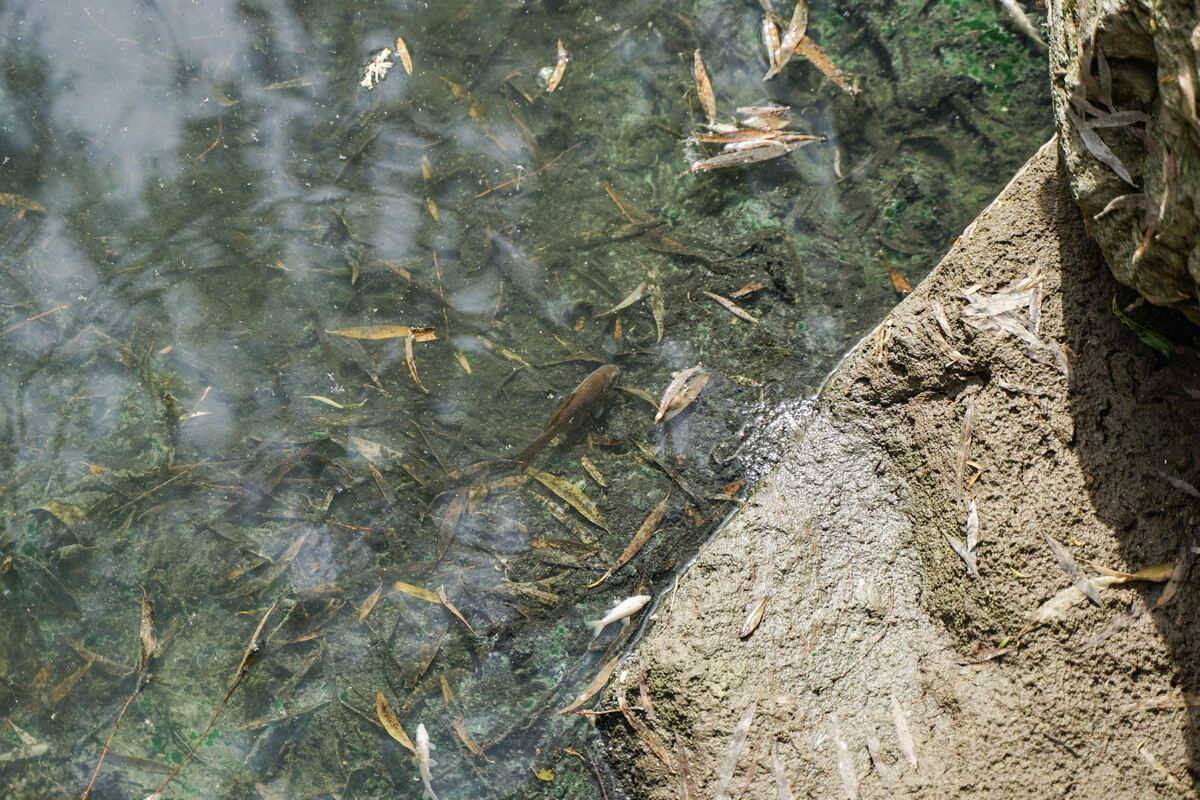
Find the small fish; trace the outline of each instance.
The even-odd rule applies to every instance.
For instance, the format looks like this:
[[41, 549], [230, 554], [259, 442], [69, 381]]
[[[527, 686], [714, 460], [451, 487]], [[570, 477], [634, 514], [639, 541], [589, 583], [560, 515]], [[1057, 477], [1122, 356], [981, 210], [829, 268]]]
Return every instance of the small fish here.
[[606, 393], [620, 374], [620, 368], [614, 365], [607, 365], [599, 368], [586, 377], [573, 392], [564, 398], [540, 434], [518, 455], [518, 460], [524, 467], [549, 442], [558, 434], [569, 432], [581, 424], [586, 417], [590, 415], [597, 417], [602, 413]]
[[587, 621], [586, 624], [594, 628], [594, 638], [599, 636], [600, 632], [609, 624], [634, 615], [653, 599], [647, 595], [636, 595], [620, 602], [602, 619]]
[[436, 766], [436, 762], [430, 758], [430, 751], [437, 748], [430, 741], [426, 728], [423, 724], [418, 724], [416, 738], [416, 760], [421, 779], [424, 785], [422, 800], [438, 800], [437, 796], [431, 786], [431, 776], [430, 767]]
[[1044, 52], [1048, 50], [1048, 45], [1040, 37], [1038, 30], [1021, 8], [1014, 0], [1000, 0], [1000, 4], [1012, 19], [1017, 28], [1032, 39], [1039, 49]]

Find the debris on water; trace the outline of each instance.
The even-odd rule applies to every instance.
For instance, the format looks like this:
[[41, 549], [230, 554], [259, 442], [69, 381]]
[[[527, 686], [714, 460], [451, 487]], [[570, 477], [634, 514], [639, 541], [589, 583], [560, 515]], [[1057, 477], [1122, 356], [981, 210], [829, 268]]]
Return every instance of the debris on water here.
[[383, 48], [374, 55], [366, 65], [360, 84], [364, 89], [371, 90], [386, 78], [388, 72], [395, 65], [389, 60], [394, 52], [389, 48]]
[[569, 713], [578, 708], [606, 685], [614, 670], [620, 657], [613, 657], [596, 675], [571, 703], [556, 713], [557, 716]]

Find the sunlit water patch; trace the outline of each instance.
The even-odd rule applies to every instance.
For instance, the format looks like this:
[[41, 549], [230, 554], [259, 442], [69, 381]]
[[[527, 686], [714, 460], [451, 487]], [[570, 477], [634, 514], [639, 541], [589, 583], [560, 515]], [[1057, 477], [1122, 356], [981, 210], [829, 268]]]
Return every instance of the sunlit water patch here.
[[[4, 64], [0, 77], [0, 465], [0, 717], [0, 777], [22, 797], [79, 796], [117, 798], [188, 794], [206, 797], [384, 797], [422, 791], [420, 766], [389, 726], [415, 741], [419, 724], [437, 747], [428, 779], [440, 797], [601, 797], [586, 717], [560, 714], [629, 641], [627, 629], [587, 627], [625, 597], [658, 592], [776, 457], [824, 374], [898, 299], [884, 259], [915, 284], [1051, 128], [1038, 51], [984, 3], [813, 3], [808, 34], [859, 89], [851, 96], [801, 57], [766, 82], [760, 4], [709, 1], [345, 3], [127, 1], [97, 5], [11, 2], [0, 11]], [[711, 77], [719, 122], [732, 123], [739, 105], [789, 105], [790, 130], [825, 138], [781, 158], [708, 173], [689, 173], [685, 142], [706, 116], [692, 76], [697, 48]], [[579, 400], [579, 425], [533, 453], [527, 472], [516, 462], [570, 390], [606, 363], [621, 368], [615, 387]], [[675, 372], [695, 367], [690, 406], [656, 425], [656, 407]], [[559, 40], [569, 55], [553, 94], [542, 85], [559, 63]], [[144, 636], [143, 588], [155, 615], [155, 644]], [[413, 58], [411, 75], [396, 53], [400, 36]]]

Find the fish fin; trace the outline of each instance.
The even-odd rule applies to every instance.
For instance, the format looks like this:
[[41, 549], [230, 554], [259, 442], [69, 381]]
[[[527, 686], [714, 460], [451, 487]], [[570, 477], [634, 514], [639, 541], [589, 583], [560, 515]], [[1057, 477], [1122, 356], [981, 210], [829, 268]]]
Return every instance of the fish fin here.
[[585, 621], [585, 624], [593, 628], [594, 630], [593, 637], [597, 639], [601, 631], [605, 626], [604, 619], [596, 619], [598, 620]]

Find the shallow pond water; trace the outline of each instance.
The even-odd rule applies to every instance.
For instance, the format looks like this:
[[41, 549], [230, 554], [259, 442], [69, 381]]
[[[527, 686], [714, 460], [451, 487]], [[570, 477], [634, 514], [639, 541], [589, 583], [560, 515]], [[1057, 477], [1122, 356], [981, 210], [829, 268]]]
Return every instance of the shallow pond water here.
[[[853, 83], [846, 93], [800, 57], [767, 82], [759, 3], [700, 0], [352, 2], [126, 0], [101, 4], [14, 2], [0, 8], [3, 63], [0, 85], [0, 491], [0, 785], [22, 797], [79, 796], [94, 778], [92, 798], [145, 798], [217, 722], [163, 795], [369, 798], [421, 791], [415, 759], [380, 724], [380, 692], [410, 738], [423, 723], [437, 749], [431, 780], [440, 797], [603, 797], [585, 716], [558, 715], [628, 642], [629, 631], [613, 624], [595, 638], [587, 624], [627, 596], [659, 593], [776, 455], [813, 389], [846, 349], [875, 326], [899, 298], [887, 263], [914, 284], [1051, 130], [1043, 58], [998, 10], [972, 2], [812, 2], [807, 32]], [[783, 157], [731, 169], [689, 172], [700, 147], [682, 142], [705, 121], [692, 73], [695, 49], [708, 65], [721, 121], [741, 105], [789, 105], [792, 130], [826, 138]], [[524, 473], [516, 461], [567, 393], [601, 364], [622, 370], [592, 420], [543, 447]], [[656, 425], [654, 407], [677, 371], [697, 366], [708, 382], [682, 414]], [[411, 75], [396, 54], [373, 89], [363, 86], [365, 69], [400, 35], [412, 57]], [[143, 598], [153, 606], [158, 646], [140, 671]], [[557, 64], [560, 40], [569, 57], [553, 94], [541, 83]]]

